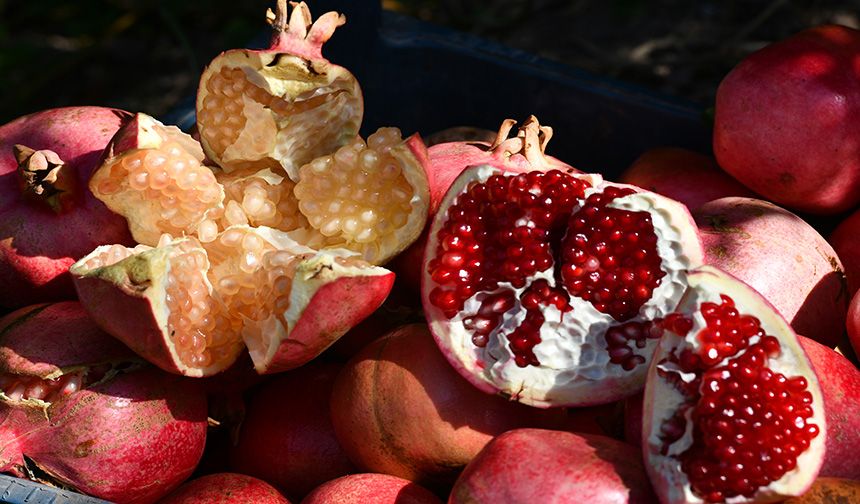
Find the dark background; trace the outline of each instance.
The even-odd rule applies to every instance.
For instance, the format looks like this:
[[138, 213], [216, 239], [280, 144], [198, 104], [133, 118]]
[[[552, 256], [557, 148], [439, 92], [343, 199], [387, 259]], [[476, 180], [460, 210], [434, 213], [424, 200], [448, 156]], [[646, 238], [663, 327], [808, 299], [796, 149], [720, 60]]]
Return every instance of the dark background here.
[[[736, 0], [703, 2], [676, 0], [648, 1], [636, 0], [382, 0], [383, 8], [475, 35], [601, 75], [631, 82], [709, 107], [721, 78], [746, 54], [770, 42], [818, 24], [833, 22], [859, 27], [860, 1], [838, 1]], [[64, 105], [103, 105], [161, 117], [195, 92], [198, 77], [205, 64], [222, 50], [244, 46], [265, 28], [264, 16], [268, 0], [88, 0], [28, 1], [0, 0], [0, 123], [27, 113]], [[308, 1], [314, 17], [322, 14]], [[352, 4], [359, 10], [363, 0], [353, 0]], [[349, 8], [343, 10], [349, 24]]]

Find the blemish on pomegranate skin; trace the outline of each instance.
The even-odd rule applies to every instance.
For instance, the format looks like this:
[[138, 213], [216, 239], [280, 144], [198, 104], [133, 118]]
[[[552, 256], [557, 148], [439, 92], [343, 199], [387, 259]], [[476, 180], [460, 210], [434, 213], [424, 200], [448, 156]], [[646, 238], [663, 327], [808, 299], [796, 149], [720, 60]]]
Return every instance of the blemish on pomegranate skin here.
[[75, 446], [74, 453], [75, 457], [82, 458], [87, 456], [93, 452], [92, 448], [96, 441], [92, 440], [85, 441]]
[[796, 185], [796, 179], [793, 174], [786, 172], [782, 172], [779, 177], [779, 181], [782, 185], [790, 187]]

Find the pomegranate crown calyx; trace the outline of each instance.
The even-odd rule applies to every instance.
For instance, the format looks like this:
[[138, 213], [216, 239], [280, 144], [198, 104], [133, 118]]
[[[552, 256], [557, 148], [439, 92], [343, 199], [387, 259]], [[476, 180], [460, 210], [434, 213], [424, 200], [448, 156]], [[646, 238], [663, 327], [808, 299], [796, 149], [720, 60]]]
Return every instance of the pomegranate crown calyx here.
[[276, 12], [267, 11], [267, 21], [274, 31], [270, 49], [275, 50], [286, 50], [304, 55], [304, 56], [321, 58], [321, 47], [332, 35], [337, 28], [345, 23], [345, 16], [333, 11], [320, 16], [314, 23], [309, 8], [305, 2], [290, 2], [292, 13], [288, 16], [287, 0], [277, 0]]
[[546, 126], [541, 126], [535, 116], [531, 114], [519, 129], [516, 137], [509, 138], [510, 131], [517, 121], [509, 118], [503, 122], [494, 141], [489, 148], [490, 151], [500, 153], [508, 157], [518, 154], [522, 155], [529, 163], [538, 166], [546, 163], [545, 149], [553, 133], [552, 127]]
[[57, 153], [48, 149], [36, 150], [23, 145], [14, 145], [13, 150], [15, 158], [18, 163], [17, 173], [19, 186], [24, 196], [41, 202], [48, 205], [52, 210], [58, 213], [69, 207], [73, 204], [77, 182], [74, 169], [62, 161]]

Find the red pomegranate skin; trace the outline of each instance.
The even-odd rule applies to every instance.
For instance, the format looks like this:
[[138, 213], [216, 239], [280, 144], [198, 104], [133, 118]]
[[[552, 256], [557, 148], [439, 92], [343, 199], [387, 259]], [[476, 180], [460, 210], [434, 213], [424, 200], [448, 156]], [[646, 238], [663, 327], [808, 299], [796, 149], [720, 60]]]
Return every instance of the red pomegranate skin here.
[[840, 258], [820, 233], [801, 217], [773, 203], [754, 198], [726, 197], [706, 203], [693, 211], [705, 251], [706, 263], [718, 267], [749, 284], [765, 297], [791, 325], [794, 331], [834, 348], [844, 335], [849, 296]]
[[860, 295], [855, 293], [853, 296], [849, 305], [846, 323], [846, 330], [851, 349], [852, 349], [855, 355], [860, 355]]
[[642, 154], [626, 169], [618, 177], [617, 182], [635, 185], [679, 201], [692, 210], [709, 201], [728, 196], [759, 197], [754, 192], [726, 173], [717, 163], [713, 156], [680, 147], [663, 146], [650, 149]]
[[336, 437], [329, 412], [329, 403], [335, 378], [344, 364], [315, 360], [299, 368], [276, 375], [264, 384], [254, 390], [239, 432], [238, 442], [230, 448], [230, 467], [232, 471], [257, 477], [271, 484], [291, 500], [298, 502], [315, 487], [329, 480], [357, 471]]
[[429, 490], [411, 481], [395, 476], [379, 473], [360, 473], [340, 477], [325, 483], [316, 488], [302, 500], [300, 504], [443, 504], [442, 500]]
[[338, 438], [349, 456], [361, 471], [386, 473], [414, 481], [440, 494], [446, 494], [462, 469], [495, 435], [519, 427], [564, 428], [567, 418], [565, 408], [537, 409], [483, 392], [472, 385], [451, 366], [436, 345], [425, 323], [402, 326], [377, 339], [358, 352], [344, 367], [336, 379], [331, 399], [332, 421]]
[[851, 212], [840, 221], [836, 225], [826, 238], [842, 262], [845, 276], [847, 280], [849, 295], [854, 296], [860, 289], [860, 209]]
[[821, 215], [833, 215], [847, 210], [860, 203], [860, 144], [856, 140], [860, 132], [860, 123], [855, 119], [860, 111], [860, 67], [855, 63], [860, 47], [860, 31], [840, 25], [823, 25], [808, 29], [773, 43], [749, 55], [724, 77], [716, 93], [713, 144], [714, 156], [724, 170], [764, 198], [793, 210]]
[[[0, 127], [0, 307], [17, 308], [36, 303], [77, 299], [67, 267], [100, 245], [115, 243], [133, 246], [134, 242], [123, 218], [113, 213], [87, 189], [87, 183], [111, 137], [131, 116], [128, 112], [102, 107], [66, 107], [40, 111], [19, 118]], [[12, 149], [17, 143], [36, 150], [48, 149], [54, 151], [72, 172], [76, 186], [58, 213], [39, 198], [23, 198], [16, 174], [18, 164]]]
[[457, 481], [450, 495], [448, 504], [525, 504], [538, 503], [571, 504], [590, 503], [613, 504], [654, 504], [658, 502], [651, 488], [642, 460], [641, 450], [637, 447], [606, 436], [540, 429], [516, 429], [497, 436], [470, 462]]
[[273, 486], [262, 480], [249, 475], [234, 473], [217, 473], [200, 477], [186, 482], [162, 499], [158, 504], [290, 504], [291, 501], [279, 493]]
[[815, 370], [822, 388], [827, 425], [827, 438], [824, 462], [819, 473], [819, 477], [848, 478], [860, 481], [860, 457], [856, 456], [860, 448], [860, 374], [860, 370], [842, 354], [811, 339], [801, 336], [799, 338]]

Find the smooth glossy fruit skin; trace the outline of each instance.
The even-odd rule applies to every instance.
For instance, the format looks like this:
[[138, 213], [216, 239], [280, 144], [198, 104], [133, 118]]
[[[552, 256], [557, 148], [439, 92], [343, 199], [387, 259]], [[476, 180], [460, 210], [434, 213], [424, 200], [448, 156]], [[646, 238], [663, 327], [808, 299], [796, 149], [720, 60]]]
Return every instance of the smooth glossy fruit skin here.
[[562, 428], [568, 417], [564, 409], [543, 410], [530, 407], [479, 391], [453, 369], [439, 350], [424, 323], [406, 325], [381, 336], [358, 352], [344, 367], [336, 379], [331, 398], [331, 414], [335, 431], [348, 455], [360, 470], [386, 473], [414, 481], [441, 494], [446, 493], [464, 466], [496, 435], [511, 429], [526, 426]]
[[[0, 254], [0, 307], [17, 308], [36, 303], [75, 299], [75, 293], [67, 270], [70, 265], [99, 245], [110, 243], [135, 244], [123, 219], [110, 211], [87, 190], [87, 181], [114, 132], [132, 117], [129, 113], [112, 108], [79, 106], [44, 110], [19, 118], [0, 127]], [[18, 165], [12, 148], [19, 144], [36, 150], [51, 149], [63, 161], [72, 184], [59, 199], [59, 211], [52, 209], [46, 197], [23, 197], [16, 173]]]
[[820, 233], [801, 217], [775, 204], [755, 198], [728, 197], [712, 201], [701, 206], [693, 211], [705, 249], [706, 263], [719, 268], [746, 282], [767, 298], [789, 322], [795, 331], [833, 348], [844, 335], [847, 309], [850, 300], [840, 257]]
[[230, 467], [233, 471], [257, 477], [271, 484], [291, 500], [297, 502], [313, 489], [325, 482], [357, 471], [340, 444], [333, 428], [329, 406], [332, 388], [342, 364], [315, 360], [297, 369], [276, 375], [260, 387], [255, 388], [249, 401], [245, 418], [241, 426], [236, 444], [230, 447]]
[[860, 209], [851, 212], [838, 222], [827, 236], [828, 241], [842, 262], [844, 271], [847, 281], [849, 295], [853, 297], [860, 288]]
[[443, 504], [442, 500], [430, 491], [414, 482], [395, 476], [379, 473], [359, 473], [343, 476], [327, 482], [316, 488], [302, 500], [300, 504]]
[[860, 502], [860, 481], [854, 479], [825, 477], [819, 476], [813, 483], [809, 489], [802, 495], [784, 500], [781, 504], [851, 504]]
[[724, 170], [763, 197], [791, 210], [831, 216], [860, 204], [860, 146], [855, 140], [860, 132], [860, 127], [854, 119], [858, 113], [860, 68], [855, 64], [860, 48], [860, 31], [845, 26], [823, 25], [808, 29], [769, 45], [747, 56], [722, 79], [716, 94], [713, 145], [715, 157]]
[[860, 409], [860, 370], [848, 359], [836, 351], [804, 336], [798, 336], [816, 372], [822, 389], [827, 423], [827, 440], [824, 461], [819, 473], [819, 477], [848, 478], [860, 481], [860, 459], [856, 455], [860, 449], [860, 417], [856, 414]]
[[680, 147], [663, 146], [653, 148], [643, 153], [617, 177], [617, 182], [635, 185], [679, 201], [692, 210], [709, 201], [728, 196], [757, 197], [754, 192], [726, 173], [717, 163], [713, 156]]
[[263, 480], [248, 475], [237, 473], [215, 473], [187, 481], [163, 498], [158, 504], [290, 504], [291, 501], [279, 493], [274, 487]]
[[649, 482], [638, 447], [605, 436], [540, 429], [515, 429], [495, 437], [470, 463], [459, 477], [450, 495], [448, 504], [528, 504], [533, 503], [576, 504], [587, 502], [613, 504], [654, 504], [658, 502]]

